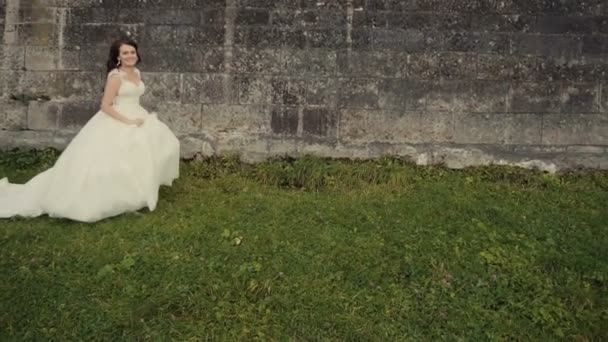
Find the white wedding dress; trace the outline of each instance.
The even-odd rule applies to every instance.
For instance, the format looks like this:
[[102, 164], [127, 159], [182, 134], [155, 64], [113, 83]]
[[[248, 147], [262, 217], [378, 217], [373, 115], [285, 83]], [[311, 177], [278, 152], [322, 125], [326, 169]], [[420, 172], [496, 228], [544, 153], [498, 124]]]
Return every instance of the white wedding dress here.
[[157, 205], [159, 185], [169, 185], [179, 176], [179, 141], [166, 125], [140, 106], [139, 99], [145, 89], [143, 82], [136, 84], [126, 79], [120, 71], [114, 70], [108, 76], [116, 74], [121, 78], [121, 84], [114, 102], [114, 108], [122, 114], [131, 118], [142, 118], [146, 121], [139, 127], [123, 123], [100, 111], [91, 118], [74, 138], [60, 156], [53, 167], [37, 175], [25, 184], [10, 184], [6, 178], [0, 180], [0, 218], [17, 216], [32, 217], [47, 214], [52, 217], [61, 217], [84, 222], [92, 222], [123, 213], [147, 207], [152, 211]]

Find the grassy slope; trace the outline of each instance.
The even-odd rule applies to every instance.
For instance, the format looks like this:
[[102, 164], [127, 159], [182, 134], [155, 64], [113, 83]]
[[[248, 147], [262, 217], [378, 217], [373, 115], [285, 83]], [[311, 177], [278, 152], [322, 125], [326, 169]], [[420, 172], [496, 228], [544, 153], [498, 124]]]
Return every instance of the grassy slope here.
[[[392, 159], [369, 162], [326, 161], [307, 157], [294, 161], [274, 161], [252, 166], [242, 166], [233, 159], [183, 163], [181, 179], [172, 188], [163, 188], [157, 211], [127, 214], [91, 225], [50, 218], [0, 220], [0, 340], [43, 338], [90, 340], [148, 339], [279, 340], [356, 340], [519, 339], [608, 339], [604, 326], [608, 325], [608, 173], [590, 172], [556, 176], [510, 168], [480, 168], [463, 171], [411, 166]], [[0, 174], [22, 182], [51, 165], [57, 155], [47, 151], [36, 153], [15, 152], [0, 154]]]

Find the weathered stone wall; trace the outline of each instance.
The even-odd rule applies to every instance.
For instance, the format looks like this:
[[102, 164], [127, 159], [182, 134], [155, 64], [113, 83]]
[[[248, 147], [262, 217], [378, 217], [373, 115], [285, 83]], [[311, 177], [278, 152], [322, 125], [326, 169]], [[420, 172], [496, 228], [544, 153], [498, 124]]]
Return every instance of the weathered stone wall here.
[[[27, 146], [65, 146], [74, 132], [98, 110], [109, 43], [117, 37], [128, 36], [140, 42], [147, 93], [143, 101], [150, 110], [157, 111], [182, 139], [184, 156], [237, 153], [247, 160], [258, 160], [274, 155], [313, 153], [321, 156], [371, 158], [386, 154], [407, 156], [419, 163], [445, 163], [454, 168], [491, 162], [535, 166], [547, 169], [580, 166], [608, 168], [608, 0], [119, 0], [0, 0], [0, 22], [4, 28], [0, 55], [2, 95], [0, 99], [0, 147]], [[49, 96], [49, 101], [27, 101], [24, 95]]]

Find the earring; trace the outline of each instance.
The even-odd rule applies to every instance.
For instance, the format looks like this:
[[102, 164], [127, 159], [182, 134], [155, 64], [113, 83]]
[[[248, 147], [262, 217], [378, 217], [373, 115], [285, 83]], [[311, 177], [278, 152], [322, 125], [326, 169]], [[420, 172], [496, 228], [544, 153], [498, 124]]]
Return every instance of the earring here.
[[121, 65], [121, 61], [118, 57], [117, 59], [118, 63], [117, 61], [117, 67]]

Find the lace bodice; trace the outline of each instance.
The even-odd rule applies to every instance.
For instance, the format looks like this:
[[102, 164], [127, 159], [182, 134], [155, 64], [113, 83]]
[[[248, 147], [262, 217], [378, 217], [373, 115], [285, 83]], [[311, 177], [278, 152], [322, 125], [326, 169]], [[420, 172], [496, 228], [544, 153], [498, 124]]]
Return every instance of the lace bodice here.
[[119, 106], [126, 104], [135, 104], [139, 105], [139, 98], [144, 94], [145, 90], [145, 86], [141, 78], [139, 70], [135, 69], [136, 72], [140, 78], [140, 82], [137, 84], [132, 81], [128, 80], [125, 76], [125, 72], [121, 71], [117, 69], [113, 69], [107, 76], [110, 77], [116, 75], [121, 78], [121, 83], [117, 95], [114, 99], [114, 105]]

